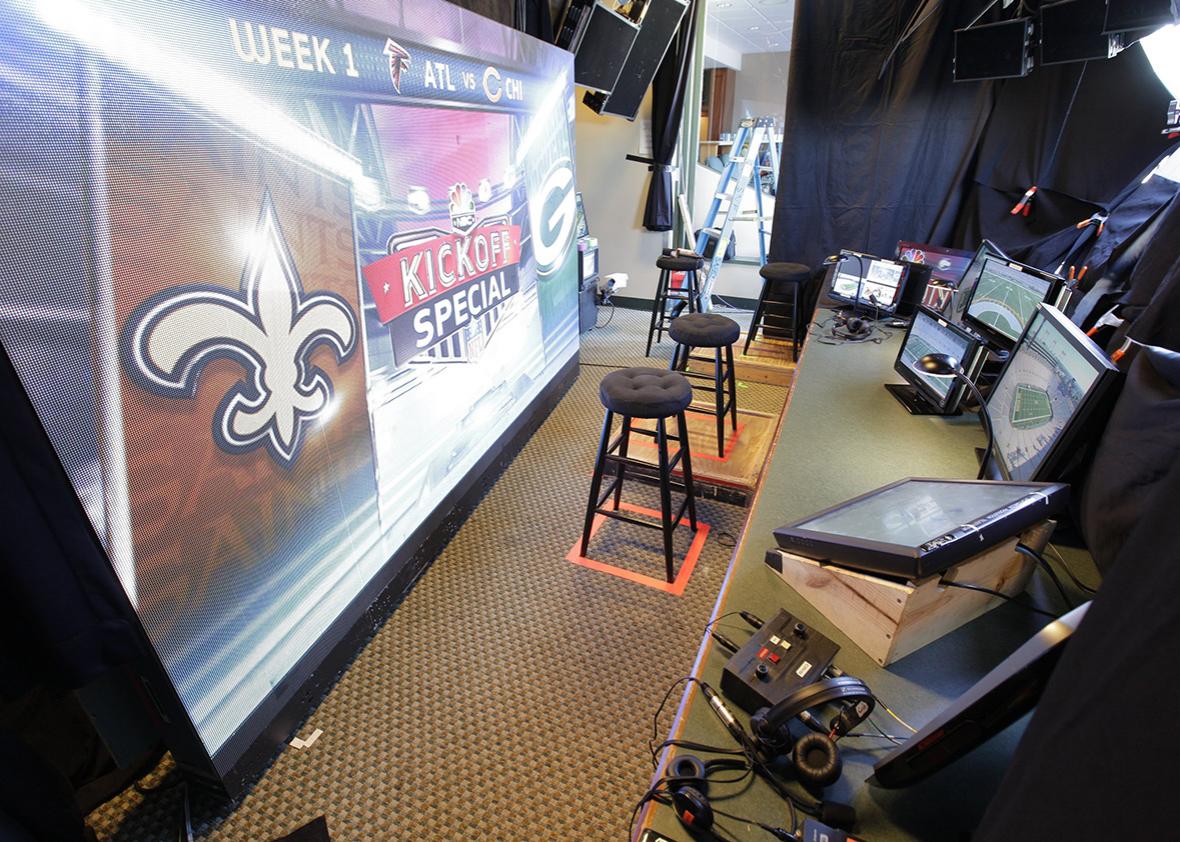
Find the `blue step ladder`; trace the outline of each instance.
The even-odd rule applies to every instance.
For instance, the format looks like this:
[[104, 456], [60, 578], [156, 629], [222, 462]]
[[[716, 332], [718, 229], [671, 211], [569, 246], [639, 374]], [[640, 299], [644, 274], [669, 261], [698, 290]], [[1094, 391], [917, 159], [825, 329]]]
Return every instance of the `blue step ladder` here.
[[[762, 187], [762, 174], [769, 171], [777, 188], [780, 159], [780, 145], [776, 136], [777, 120], [772, 117], [747, 118], [740, 123], [735, 137], [732, 154], [723, 171], [702, 228], [695, 243], [695, 252], [705, 254], [711, 240], [715, 245], [701, 284], [701, 312], [709, 311], [712, 292], [735, 222], [757, 222], [760, 265], [765, 265], [770, 230], [767, 224], [772, 218], [766, 212]], [[743, 215], [740, 211], [742, 197], [746, 188], [753, 181], [755, 185], [756, 210], [754, 215]]]

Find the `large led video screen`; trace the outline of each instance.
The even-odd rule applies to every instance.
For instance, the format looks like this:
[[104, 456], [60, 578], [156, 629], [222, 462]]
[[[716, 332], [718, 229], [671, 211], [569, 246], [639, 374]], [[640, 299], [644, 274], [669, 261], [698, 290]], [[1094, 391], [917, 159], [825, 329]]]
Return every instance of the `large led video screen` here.
[[569, 54], [440, 0], [255, 3], [238, 0], [32, 0], [0, 3], [5, 22], [0, 58], [0, 339], [199, 738], [220, 773], [235, 762], [262, 701], [293, 694], [292, 670], [457, 484], [577, 353], [577, 324], [572, 59]]

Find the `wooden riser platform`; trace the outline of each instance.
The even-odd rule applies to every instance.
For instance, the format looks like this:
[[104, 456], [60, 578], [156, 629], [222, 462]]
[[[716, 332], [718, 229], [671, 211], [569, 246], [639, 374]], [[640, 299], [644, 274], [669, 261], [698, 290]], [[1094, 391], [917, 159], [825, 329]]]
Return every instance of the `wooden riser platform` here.
[[[742, 334], [734, 345], [735, 365], [735, 376], [740, 380], [784, 387], [789, 387], [794, 380], [795, 364], [791, 357], [792, 342], [765, 338], [760, 334], [751, 344], [748, 355], [742, 353], [745, 343], [745, 334]], [[693, 360], [690, 364], [690, 370], [711, 375], [714, 367], [709, 363]], [[713, 349], [694, 349], [694, 355], [711, 356]]]
[[[715, 416], [693, 412], [686, 413], [694, 479], [698, 495], [744, 506], [749, 504], [768, 453], [778, 419], [775, 415], [739, 410], [737, 436], [726, 418], [726, 457], [718, 457]], [[647, 436], [631, 434], [628, 455], [651, 466], [650, 472], [641, 472], [640, 478], [654, 481], [658, 459], [654, 440]], [[637, 418], [633, 423], [636, 428], [655, 430], [655, 422]], [[669, 419], [668, 432], [675, 435], [676, 424], [674, 419]], [[675, 453], [677, 442], [669, 442], [670, 453]], [[631, 477], [635, 472], [629, 469], [626, 477]]]

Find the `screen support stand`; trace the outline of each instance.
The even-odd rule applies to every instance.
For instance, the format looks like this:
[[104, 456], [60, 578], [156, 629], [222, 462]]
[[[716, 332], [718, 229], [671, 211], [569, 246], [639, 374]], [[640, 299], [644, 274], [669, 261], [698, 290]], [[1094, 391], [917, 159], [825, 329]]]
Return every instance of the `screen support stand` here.
[[912, 415], [933, 415], [950, 417], [961, 415], [961, 411], [947, 413], [935, 407], [923, 398], [914, 386], [907, 384], [884, 384], [884, 388]]
[[[997, 459], [993, 458], [989, 466], [988, 474], [984, 479], [1000, 481], [1004, 480], [997, 463]], [[974, 448], [977, 463], [982, 465], [985, 454], [985, 448]]]

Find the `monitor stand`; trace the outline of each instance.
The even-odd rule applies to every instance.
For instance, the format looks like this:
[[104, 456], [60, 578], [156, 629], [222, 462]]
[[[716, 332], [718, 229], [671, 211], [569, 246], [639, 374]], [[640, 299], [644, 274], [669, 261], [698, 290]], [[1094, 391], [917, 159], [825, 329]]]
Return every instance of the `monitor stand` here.
[[934, 406], [921, 395], [914, 386], [907, 384], [884, 384], [884, 388], [907, 409], [910, 414], [918, 415], [956, 416], [961, 415], [961, 410], [949, 413]]
[[[988, 467], [988, 474], [983, 478], [987, 480], [1003, 481], [1004, 477], [999, 468], [994, 455]], [[985, 448], [974, 448], [977, 463], [982, 466], [985, 453]]]

